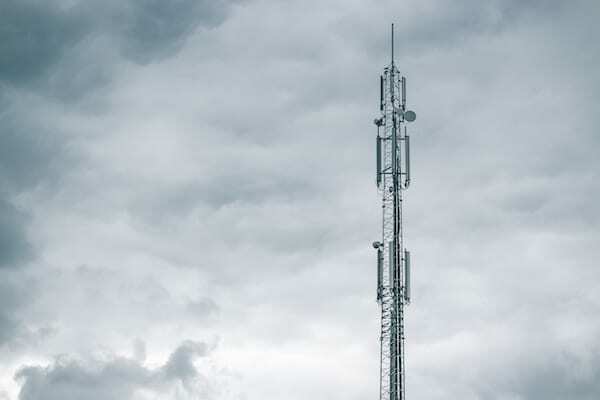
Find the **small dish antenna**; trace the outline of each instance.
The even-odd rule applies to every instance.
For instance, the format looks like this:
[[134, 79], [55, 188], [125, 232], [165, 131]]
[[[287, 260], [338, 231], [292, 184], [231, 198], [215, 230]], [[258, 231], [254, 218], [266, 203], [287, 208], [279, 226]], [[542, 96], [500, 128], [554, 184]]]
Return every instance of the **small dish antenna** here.
[[404, 113], [404, 117], [406, 121], [411, 122], [415, 121], [416, 119], [416, 113], [413, 111], [407, 111]]

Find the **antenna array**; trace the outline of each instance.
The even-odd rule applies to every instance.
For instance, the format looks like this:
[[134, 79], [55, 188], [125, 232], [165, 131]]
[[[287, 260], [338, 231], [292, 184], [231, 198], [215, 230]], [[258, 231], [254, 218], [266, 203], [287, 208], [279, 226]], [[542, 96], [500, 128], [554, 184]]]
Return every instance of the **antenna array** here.
[[392, 37], [391, 62], [380, 77], [380, 117], [374, 121], [377, 127], [376, 150], [376, 183], [382, 198], [382, 240], [372, 243], [377, 252], [377, 300], [381, 307], [380, 366], [380, 400], [405, 400], [404, 329], [404, 306], [410, 303], [410, 252], [404, 248], [402, 217], [402, 192], [408, 188], [410, 183], [410, 146], [406, 128], [406, 124], [415, 120], [417, 114], [406, 109], [406, 78], [401, 75], [394, 61], [394, 27], [392, 23]]

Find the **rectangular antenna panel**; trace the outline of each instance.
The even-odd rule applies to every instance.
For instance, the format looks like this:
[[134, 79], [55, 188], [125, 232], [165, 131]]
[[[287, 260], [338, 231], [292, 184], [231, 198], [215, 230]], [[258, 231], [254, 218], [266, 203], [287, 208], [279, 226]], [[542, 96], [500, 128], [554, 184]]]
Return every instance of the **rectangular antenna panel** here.
[[410, 271], [411, 267], [410, 260], [410, 253], [409, 251], [405, 249], [404, 254], [404, 265], [405, 269], [404, 273], [405, 283], [404, 297], [407, 303], [411, 302], [410, 301], [411, 294]]
[[376, 142], [376, 174], [377, 172], [376, 178], [376, 182], [378, 187], [380, 186], [381, 182], [381, 138], [377, 135]]
[[[405, 134], [405, 150], [406, 176], [405, 187], [406, 185], [407, 187], [410, 182], [410, 145], [409, 136]], [[405, 131], [406, 133], [406, 128]]]
[[402, 107], [404, 111], [406, 107], [406, 79], [407, 78], [403, 77], [401, 79], [402, 98]]
[[383, 285], [382, 278], [383, 280], [383, 252], [381, 248], [378, 248], [377, 251], [377, 300], [379, 300], [381, 296], [380, 297], [382, 287]]
[[384, 81], [383, 76], [380, 75], [380, 111], [383, 111], [384, 101]]

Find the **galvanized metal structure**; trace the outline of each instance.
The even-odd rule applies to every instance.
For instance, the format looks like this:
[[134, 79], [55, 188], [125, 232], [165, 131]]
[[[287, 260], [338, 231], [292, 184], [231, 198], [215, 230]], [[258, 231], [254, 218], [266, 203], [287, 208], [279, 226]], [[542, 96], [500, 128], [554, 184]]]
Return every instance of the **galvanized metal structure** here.
[[380, 366], [380, 400], [405, 400], [404, 325], [404, 306], [410, 302], [410, 252], [404, 248], [402, 217], [403, 192], [410, 186], [410, 143], [406, 128], [406, 124], [415, 120], [415, 113], [406, 109], [406, 78], [402, 76], [394, 61], [394, 27], [392, 24], [392, 55], [390, 65], [386, 66], [380, 78], [380, 117], [374, 121], [377, 127], [376, 150], [377, 171], [376, 182], [382, 197], [382, 240], [372, 243], [377, 252], [377, 300], [381, 307]]

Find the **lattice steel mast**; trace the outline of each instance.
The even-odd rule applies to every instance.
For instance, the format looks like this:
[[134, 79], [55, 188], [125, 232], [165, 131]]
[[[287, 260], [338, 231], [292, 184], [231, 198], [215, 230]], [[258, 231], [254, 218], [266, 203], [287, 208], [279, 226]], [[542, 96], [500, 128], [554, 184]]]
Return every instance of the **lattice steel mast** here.
[[382, 196], [382, 241], [377, 241], [372, 244], [377, 250], [377, 299], [381, 307], [380, 370], [380, 400], [405, 400], [404, 329], [404, 305], [410, 303], [410, 254], [404, 247], [402, 220], [402, 191], [408, 188], [410, 181], [410, 164], [409, 137], [406, 132], [406, 123], [414, 121], [416, 117], [415, 112], [406, 110], [406, 79], [400, 73], [394, 61], [394, 27], [392, 23], [391, 62], [380, 77], [380, 108], [381, 116], [374, 121], [377, 127], [376, 151], [377, 159], [377, 175], [376, 182]]

